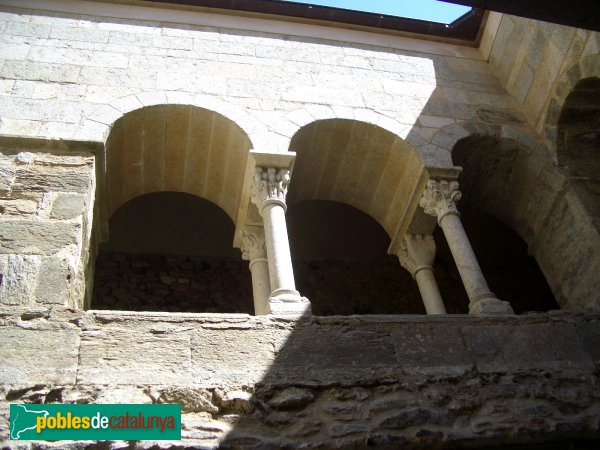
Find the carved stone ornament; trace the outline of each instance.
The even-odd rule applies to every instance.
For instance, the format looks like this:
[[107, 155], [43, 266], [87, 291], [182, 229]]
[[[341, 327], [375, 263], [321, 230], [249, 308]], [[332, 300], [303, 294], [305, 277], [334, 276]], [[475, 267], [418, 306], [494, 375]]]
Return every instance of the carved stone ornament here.
[[265, 238], [263, 230], [257, 228], [253, 229], [246, 228], [242, 233], [241, 247], [242, 255], [242, 259], [249, 261], [253, 261], [260, 258], [266, 258]]
[[419, 270], [425, 269], [432, 270], [436, 250], [435, 243], [432, 235], [408, 234], [404, 237], [400, 246], [397, 251], [397, 255], [399, 259], [401, 266], [408, 271], [414, 277]]
[[280, 169], [256, 167], [251, 190], [251, 200], [258, 208], [261, 213], [264, 206], [270, 202], [277, 202], [286, 209], [285, 201], [290, 180], [290, 171], [287, 169]]
[[457, 181], [450, 180], [429, 180], [421, 198], [419, 204], [424, 210], [426, 214], [437, 217], [438, 223], [448, 214], [460, 215], [455, 204], [461, 199], [462, 195], [458, 189], [459, 185]]

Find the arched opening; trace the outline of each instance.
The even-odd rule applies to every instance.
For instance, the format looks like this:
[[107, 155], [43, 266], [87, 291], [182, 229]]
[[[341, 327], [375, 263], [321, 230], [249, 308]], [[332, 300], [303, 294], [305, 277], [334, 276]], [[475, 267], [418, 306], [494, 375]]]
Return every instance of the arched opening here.
[[330, 200], [350, 205], [370, 216], [381, 225], [390, 237], [394, 236], [398, 227], [404, 220], [409, 221], [417, 205], [418, 199], [413, 198], [416, 186], [425, 182], [423, 160], [411, 146], [395, 134], [372, 124], [352, 120], [331, 119], [314, 122], [303, 127], [294, 135], [290, 144], [290, 150], [298, 154], [287, 200], [290, 205], [304, 200]]
[[[455, 145], [452, 156], [455, 164], [464, 168], [459, 178], [462, 199], [459, 204], [463, 224], [490, 288], [500, 299], [509, 301], [517, 314], [532, 311], [546, 311], [559, 308], [552, 291], [535, 258], [528, 254], [528, 245], [523, 236], [532, 236], [532, 218], [536, 213], [530, 201], [543, 167], [536, 166], [536, 157], [513, 141], [489, 136], [473, 136], [461, 140]], [[438, 230], [437, 234], [438, 253], [452, 273], [456, 269], [450, 262], [447, 246]], [[453, 294], [446, 294], [445, 298], [454, 296], [458, 299], [463, 295], [456, 290]]]
[[311, 300], [313, 315], [385, 314], [424, 314], [424, 309], [417, 287], [410, 274], [400, 266], [397, 257], [387, 254], [390, 239], [381, 226], [369, 216], [350, 206], [332, 201], [311, 200], [291, 205], [288, 211], [287, 218], [291, 249], [298, 289]]
[[[546, 311], [559, 308], [548, 284], [535, 259], [527, 253], [527, 244], [517, 233], [497, 218], [478, 209], [462, 207], [461, 212], [461, 220], [485, 277], [492, 292], [500, 299], [509, 302], [517, 315], [533, 311]], [[468, 299], [455, 264], [441, 229], [437, 228], [434, 234], [437, 250], [435, 270], [447, 311], [451, 313], [468, 313]]]
[[96, 278], [92, 304], [93, 309], [109, 309], [147, 311], [226, 312], [252, 313], [251, 282], [246, 262], [242, 261], [240, 251], [231, 247], [235, 228], [230, 218], [214, 204], [189, 194], [169, 192], [158, 192], [137, 197], [121, 206], [112, 216], [109, 223], [109, 240], [101, 245], [96, 266]]
[[594, 77], [580, 80], [566, 98], [564, 105], [559, 116], [557, 142], [557, 156], [559, 164], [566, 167], [571, 178], [571, 182], [583, 204], [595, 223], [596, 227], [600, 229], [600, 78]]
[[297, 153], [288, 199], [288, 223], [292, 256], [295, 260], [296, 281], [300, 291], [311, 300], [314, 315], [381, 314], [421, 314], [425, 312], [416, 284], [409, 273], [400, 266], [398, 258], [387, 254], [391, 239], [400, 227], [408, 225], [417, 205], [415, 194], [426, 180], [423, 161], [410, 145], [394, 134], [378, 126], [354, 120], [332, 119], [313, 122], [301, 128], [292, 139], [289, 149]]
[[248, 268], [238, 250], [233, 249], [234, 223], [239, 210], [246, 165], [251, 145], [249, 138], [234, 122], [213, 111], [187, 105], [157, 105], [136, 110], [125, 115], [114, 124], [107, 140], [105, 172], [100, 184], [97, 220], [100, 242], [91, 307], [98, 308], [199, 312], [252, 312], [252, 290]]

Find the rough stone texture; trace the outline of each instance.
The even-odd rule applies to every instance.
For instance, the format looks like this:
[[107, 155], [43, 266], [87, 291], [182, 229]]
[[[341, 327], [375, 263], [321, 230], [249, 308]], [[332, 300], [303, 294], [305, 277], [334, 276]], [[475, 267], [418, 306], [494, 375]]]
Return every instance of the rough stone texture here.
[[25, 306], [46, 303], [69, 305], [83, 305], [83, 292], [80, 288], [84, 283], [90, 234], [90, 209], [93, 203], [89, 200], [92, 189], [94, 157], [81, 151], [85, 144], [75, 145], [73, 150], [65, 151], [69, 144], [17, 139], [3, 138], [0, 144], [0, 167], [3, 167], [3, 185], [0, 191], [0, 303]]
[[111, 252], [100, 252], [96, 264], [94, 294], [91, 306], [94, 309], [114, 309], [144, 311], [199, 312], [219, 313], [224, 312], [253, 314], [252, 288], [248, 263], [242, 260], [220, 259], [196, 256], [170, 255], [135, 255]]
[[[600, 395], [598, 391], [597, 317], [557, 313], [488, 319], [460, 316], [433, 319], [402, 316], [375, 316], [290, 319], [237, 315], [100, 312], [84, 312], [55, 307], [51, 309], [1, 310], [0, 333], [5, 344], [0, 350], [4, 363], [0, 369], [0, 438], [5, 448], [33, 448], [26, 443], [8, 442], [8, 403], [93, 402], [182, 403], [183, 440], [179, 442], [137, 442], [134, 448], [179, 448], [183, 445], [207, 448], [272, 448], [281, 446], [314, 448], [375, 447], [392, 448], [400, 444], [414, 448], [471, 447], [600, 438]], [[61, 449], [94, 448], [92, 443], [72, 443], [60, 442]], [[245, 369], [262, 365], [262, 375]], [[210, 370], [210, 378], [193, 375]], [[116, 449], [129, 444], [113, 442]]]

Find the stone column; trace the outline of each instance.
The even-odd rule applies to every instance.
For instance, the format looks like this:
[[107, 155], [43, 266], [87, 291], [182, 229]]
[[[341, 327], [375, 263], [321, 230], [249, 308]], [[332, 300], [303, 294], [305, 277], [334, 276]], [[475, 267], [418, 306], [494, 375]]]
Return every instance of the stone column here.
[[246, 227], [242, 233], [241, 247], [243, 259], [249, 261], [249, 268], [251, 272], [253, 289], [253, 294], [255, 315], [265, 315], [270, 314], [269, 299], [271, 291], [270, 286], [268, 263], [265, 244], [264, 230], [258, 227]]
[[453, 180], [429, 180], [420, 202], [420, 206], [424, 208], [425, 213], [437, 217], [438, 223], [442, 229], [451, 251], [470, 301], [469, 313], [481, 315], [492, 314], [513, 314], [512, 308], [509, 303], [498, 299], [490, 290], [479, 265], [463, 227], [456, 204], [462, 196], [458, 188], [458, 182]]
[[269, 301], [271, 313], [278, 314], [295, 314], [306, 313], [310, 311], [310, 304], [306, 298], [301, 297], [296, 289], [290, 253], [285, 214], [287, 207], [285, 202], [290, 178], [289, 169], [283, 169], [256, 167], [252, 184], [251, 199], [256, 206], [264, 221], [265, 242], [267, 255], [271, 290]]
[[435, 258], [435, 243], [431, 235], [422, 235], [406, 234], [397, 252], [400, 263], [405, 269], [409, 271], [418, 284], [419, 289], [427, 314], [446, 314], [446, 310], [433, 272], [433, 265]]

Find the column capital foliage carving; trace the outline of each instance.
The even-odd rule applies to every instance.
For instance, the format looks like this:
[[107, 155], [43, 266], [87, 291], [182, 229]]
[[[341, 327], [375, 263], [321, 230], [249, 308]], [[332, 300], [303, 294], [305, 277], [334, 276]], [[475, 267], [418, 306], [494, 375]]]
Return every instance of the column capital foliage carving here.
[[403, 239], [401, 244], [397, 250], [397, 255], [399, 259], [401, 266], [408, 271], [409, 271], [414, 278], [418, 271], [424, 269], [433, 270], [433, 264], [435, 259], [436, 247], [432, 235], [412, 234], [407, 234]]
[[456, 204], [462, 197], [462, 193], [458, 190], [459, 186], [458, 182], [454, 180], [429, 180], [421, 198], [419, 204], [424, 210], [426, 214], [437, 217], [439, 223], [443, 217], [449, 214], [459, 215]]
[[243, 230], [241, 242], [242, 259], [249, 261], [253, 261], [260, 258], [266, 258], [266, 252], [264, 230], [257, 228], [247, 228]]
[[264, 206], [270, 203], [277, 203], [286, 209], [286, 197], [290, 180], [290, 173], [289, 169], [283, 169], [256, 167], [251, 189], [251, 201], [256, 204], [261, 214]]

